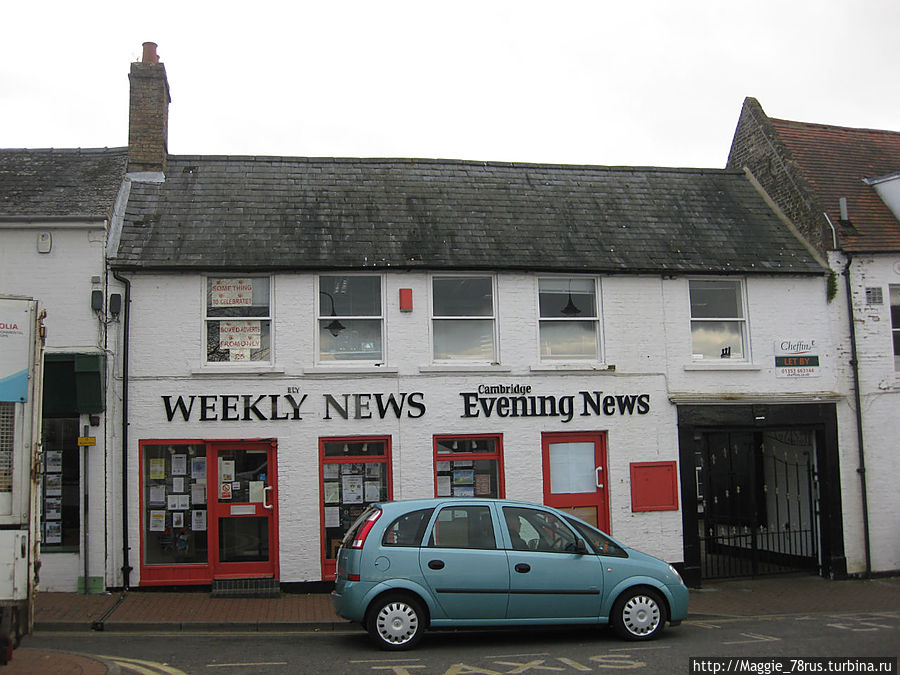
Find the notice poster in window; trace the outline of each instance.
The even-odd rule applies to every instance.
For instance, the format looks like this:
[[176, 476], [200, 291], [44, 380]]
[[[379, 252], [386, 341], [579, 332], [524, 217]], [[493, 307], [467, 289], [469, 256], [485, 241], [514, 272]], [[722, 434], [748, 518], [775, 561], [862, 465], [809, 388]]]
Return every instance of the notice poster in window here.
[[326, 504], [340, 503], [340, 483], [336, 482], [326, 482], [324, 485], [324, 500]]
[[172, 513], [172, 528], [184, 528], [184, 515], [182, 511], [178, 511]]
[[172, 490], [177, 493], [184, 492], [184, 476], [173, 477], [173, 486]]
[[365, 498], [365, 502], [375, 502], [381, 500], [380, 487], [380, 483], [375, 481], [366, 481], [364, 485], [365, 489], [364, 494]]
[[44, 518], [47, 520], [61, 520], [61, 497], [46, 497], [44, 500]]
[[151, 486], [149, 492], [149, 504], [152, 506], [164, 506], [166, 502], [166, 495], [165, 486]]
[[189, 509], [189, 496], [185, 494], [169, 494], [167, 500], [167, 506], [168, 510], [185, 510]]
[[154, 532], [165, 532], [166, 511], [162, 510], [150, 510], [149, 531]]
[[220, 480], [224, 483], [234, 481], [235, 467], [235, 462], [232, 460], [220, 460]]
[[219, 492], [219, 500], [232, 500], [232, 485], [229, 481], [221, 484]]
[[196, 505], [206, 503], [206, 484], [195, 483], [191, 485], [191, 502]]
[[227, 307], [252, 306], [253, 294], [253, 280], [246, 278], [224, 278], [210, 280], [210, 307]]
[[362, 476], [358, 475], [342, 475], [343, 504], [352, 504], [363, 503], [363, 483]]
[[248, 481], [248, 487], [249, 497], [248, 501], [252, 503], [262, 503], [264, 500], [264, 491], [265, 485], [264, 481]]
[[325, 523], [325, 528], [340, 527], [340, 509], [337, 507], [327, 507], [324, 509]]
[[437, 496], [442, 497], [451, 495], [451, 480], [450, 476], [444, 475], [437, 477]]
[[453, 487], [453, 497], [474, 497], [474, 487], [459, 486]]
[[44, 494], [50, 496], [61, 496], [62, 492], [62, 474], [45, 474]]
[[192, 510], [192, 530], [196, 532], [202, 531], [206, 531], [207, 527], [207, 510]]
[[58, 473], [62, 472], [62, 452], [58, 451], [44, 451], [45, 463], [45, 473]]
[[323, 464], [323, 476], [325, 481], [332, 480], [338, 480], [340, 476], [340, 464]]
[[49, 544], [58, 544], [62, 543], [62, 531], [61, 522], [58, 521], [54, 522], [45, 522], [45, 530], [44, 543]]
[[451, 471], [451, 462], [447, 461], [438, 461], [436, 464], [436, 469], [438, 473], [447, 472]]
[[465, 485], [472, 485], [474, 481], [474, 469], [457, 469], [453, 471], [453, 482], [454, 486]]
[[380, 480], [381, 476], [381, 472], [382, 466], [378, 463], [367, 463], [365, 466], [365, 478], [372, 480]]
[[206, 478], [206, 457], [195, 457], [191, 459], [191, 478], [194, 480], [202, 480]]
[[162, 480], [166, 478], [165, 465], [165, 458], [151, 458], [149, 461], [149, 476], [151, 480]]
[[491, 474], [475, 474], [475, 494], [480, 496], [485, 495], [489, 495], [491, 492]]
[[171, 472], [173, 476], [183, 476], [187, 474], [187, 455], [183, 454], [176, 454], [172, 456], [171, 464], [172, 468]]
[[219, 345], [220, 349], [241, 350], [260, 349], [262, 344], [261, 337], [261, 322], [257, 320], [228, 320], [219, 322]]

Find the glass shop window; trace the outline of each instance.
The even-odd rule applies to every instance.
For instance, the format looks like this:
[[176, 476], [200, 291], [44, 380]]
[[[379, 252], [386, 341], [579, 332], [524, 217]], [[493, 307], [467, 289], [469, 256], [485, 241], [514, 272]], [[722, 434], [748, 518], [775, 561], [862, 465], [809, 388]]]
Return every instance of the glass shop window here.
[[151, 565], [203, 563], [208, 562], [207, 529], [207, 463], [205, 444], [141, 444], [143, 478], [142, 493], [144, 544], [144, 564]]
[[583, 278], [539, 278], [540, 344], [541, 360], [599, 360], [598, 317], [595, 280]]
[[337, 551], [346, 532], [369, 505], [392, 499], [392, 488], [390, 450], [390, 439], [385, 437], [373, 438], [357, 438], [320, 439], [320, 456], [322, 519], [321, 525], [323, 548], [322, 557], [324, 578], [334, 578]]
[[480, 436], [439, 436], [434, 438], [435, 496], [502, 498], [504, 494], [504, 486], [502, 466], [502, 445], [500, 436]]
[[692, 347], [693, 360], [720, 359], [744, 360], [747, 356], [746, 347], [748, 341], [743, 284], [741, 280], [690, 280], [690, 298]]
[[271, 316], [270, 279], [266, 277], [208, 277], [207, 281], [206, 304], [206, 362], [271, 362]]
[[493, 298], [493, 280], [491, 276], [475, 277], [454, 276], [450, 277], [434, 277], [432, 281], [433, 300], [432, 304], [433, 353], [435, 361], [460, 360], [487, 362], [496, 362], [496, 352], [495, 308]]
[[43, 457], [42, 474], [43, 483], [41, 521], [42, 533], [41, 552], [73, 552], [79, 550], [80, 536], [80, 449], [77, 443], [79, 432], [79, 418], [44, 418], [42, 422], [43, 428]]
[[382, 304], [381, 277], [376, 275], [358, 275], [336, 276], [319, 276], [319, 361], [366, 361], [383, 362], [382, 327]]

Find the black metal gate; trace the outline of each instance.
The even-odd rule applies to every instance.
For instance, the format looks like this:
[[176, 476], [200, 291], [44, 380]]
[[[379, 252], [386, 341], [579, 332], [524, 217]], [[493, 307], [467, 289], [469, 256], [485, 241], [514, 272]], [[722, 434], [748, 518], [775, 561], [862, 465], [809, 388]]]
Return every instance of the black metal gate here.
[[799, 570], [818, 571], [820, 567], [815, 435], [812, 431], [798, 429], [742, 430], [702, 431], [695, 458], [697, 470], [697, 498], [701, 575], [704, 579], [775, 574]]

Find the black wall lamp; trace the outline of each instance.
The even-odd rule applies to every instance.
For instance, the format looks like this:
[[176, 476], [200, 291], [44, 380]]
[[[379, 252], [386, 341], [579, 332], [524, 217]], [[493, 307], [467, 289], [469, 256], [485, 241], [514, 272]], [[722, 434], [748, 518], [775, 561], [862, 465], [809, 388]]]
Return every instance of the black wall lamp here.
[[337, 337], [345, 328], [336, 317], [335, 304], [332, 295], [323, 291], [319, 291], [320, 295], [326, 296], [331, 302], [331, 316], [334, 319], [324, 327], [331, 333], [333, 337]]

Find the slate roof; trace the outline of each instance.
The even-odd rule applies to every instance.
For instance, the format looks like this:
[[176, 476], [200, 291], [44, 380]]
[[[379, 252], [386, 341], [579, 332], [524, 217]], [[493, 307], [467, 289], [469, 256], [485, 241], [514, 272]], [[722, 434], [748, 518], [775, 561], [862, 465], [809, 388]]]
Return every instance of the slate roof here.
[[127, 148], [104, 148], [100, 149], [0, 149], [0, 219], [51, 218], [63, 218], [92, 220], [109, 218], [120, 186], [125, 174]]
[[169, 156], [165, 182], [132, 184], [114, 267], [120, 269], [172, 270], [439, 269], [569, 271], [605, 273], [780, 273], [822, 274], [825, 270], [769, 208], [742, 172], [716, 169], [622, 168], [405, 159], [356, 159], [207, 156]]
[[864, 179], [880, 177], [900, 171], [900, 132], [832, 126], [769, 118], [773, 127], [834, 224], [838, 227], [840, 216], [839, 199], [847, 198], [849, 219], [854, 229], [840, 228], [842, 248], [855, 252], [900, 251], [900, 223], [872, 186], [864, 184]]

